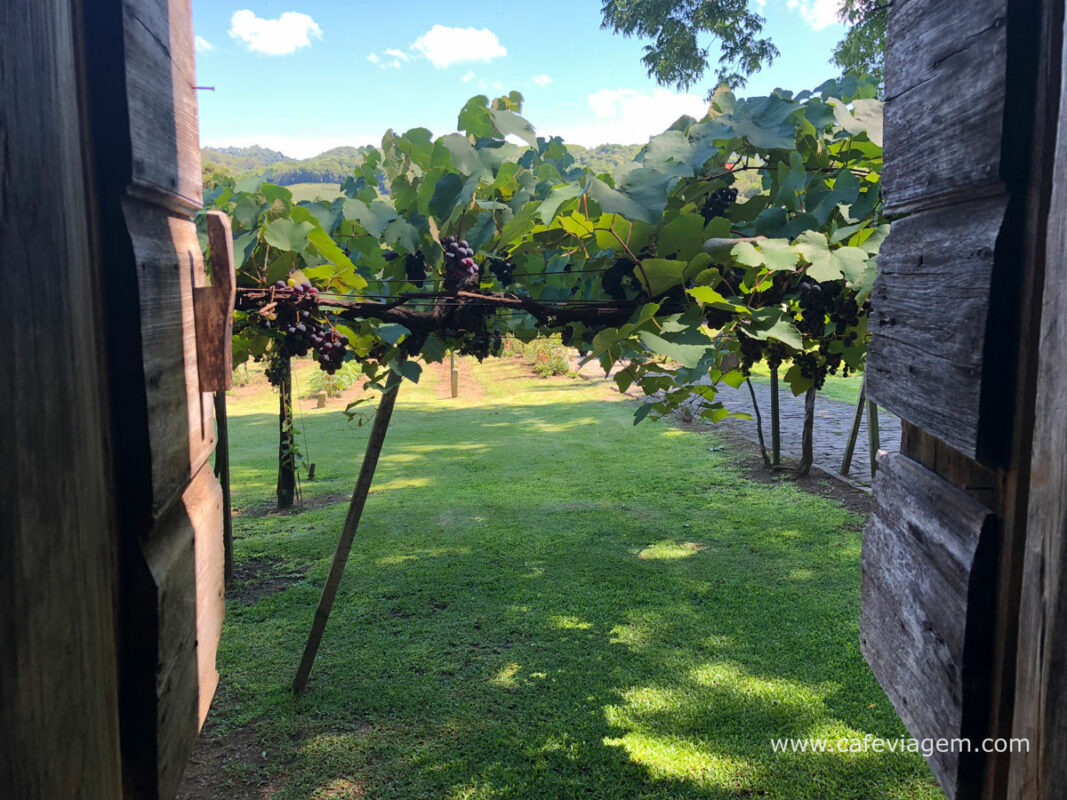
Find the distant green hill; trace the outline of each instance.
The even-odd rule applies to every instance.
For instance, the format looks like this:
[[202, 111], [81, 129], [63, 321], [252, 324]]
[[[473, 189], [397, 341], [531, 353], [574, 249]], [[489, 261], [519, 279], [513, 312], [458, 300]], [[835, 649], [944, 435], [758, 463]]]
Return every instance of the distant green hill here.
[[607, 173], [614, 174], [616, 168], [624, 164], [630, 163], [641, 149], [643, 145], [629, 145], [607, 144], [600, 145], [594, 148], [587, 148], [579, 145], [567, 144], [568, 149], [574, 157], [578, 165], [592, 169], [595, 174]]
[[231, 174], [238, 174], [279, 162], [287, 160], [286, 156], [281, 152], [254, 145], [250, 147], [201, 148], [202, 162], [216, 165]]
[[257, 177], [279, 185], [291, 185], [301, 183], [318, 183], [339, 184], [352, 175], [371, 147], [352, 147], [344, 146], [331, 149], [309, 159], [291, 159], [280, 153], [260, 147], [238, 148], [202, 148], [202, 156], [205, 178], [220, 170], [237, 178]]
[[[297, 184], [332, 184], [326, 194], [336, 194], [336, 187], [353, 174], [367, 153], [374, 149], [370, 146], [356, 147], [346, 146], [334, 148], [308, 159], [292, 159], [277, 151], [257, 146], [239, 148], [202, 148], [203, 171], [205, 180], [219, 171], [239, 179], [255, 177], [280, 185], [291, 186]], [[597, 174], [605, 173], [614, 174], [618, 167], [632, 162], [643, 145], [603, 144], [591, 149], [578, 145], [567, 145], [577, 165], [591, 169]], [[741, 193], [746, 196], [758, 190], [758, 173], [739, 174]], [[308, 193], [310, 189], [302, 187], [302, 193]]]

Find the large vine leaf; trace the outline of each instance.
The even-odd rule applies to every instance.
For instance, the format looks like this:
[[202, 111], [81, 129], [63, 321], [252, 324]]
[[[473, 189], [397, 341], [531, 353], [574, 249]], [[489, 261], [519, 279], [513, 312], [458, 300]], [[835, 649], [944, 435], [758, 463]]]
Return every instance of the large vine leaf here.
[[284, 217], [269, 222], [264, 229], [264, 238], [267, 244], [279, 250], [286, 251], [303, 251], [308, 245], [308, 233], [316, 227], [310, 222], [295, 223], [292, 219]]

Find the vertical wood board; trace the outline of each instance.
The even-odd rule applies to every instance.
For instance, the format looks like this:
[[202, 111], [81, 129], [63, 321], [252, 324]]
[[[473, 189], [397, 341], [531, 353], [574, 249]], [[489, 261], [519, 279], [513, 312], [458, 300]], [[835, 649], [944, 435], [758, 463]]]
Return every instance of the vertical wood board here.
[[[983, 638], [987, 631], [989, 589], [995, 578], [995, 518], [990, 511], [950, 484], [901, 454], [883, 457], [874, 486], [876, 506], [864, 534], [860, 649], [913, 737], [921, 739], [981, 738], [983, 719], [976, 718], [988, 677], [989, 643]], [[956, 753], [935, 753], [927, 759], [949, 798], [964, 797], [981, 775], [978, 756]]]

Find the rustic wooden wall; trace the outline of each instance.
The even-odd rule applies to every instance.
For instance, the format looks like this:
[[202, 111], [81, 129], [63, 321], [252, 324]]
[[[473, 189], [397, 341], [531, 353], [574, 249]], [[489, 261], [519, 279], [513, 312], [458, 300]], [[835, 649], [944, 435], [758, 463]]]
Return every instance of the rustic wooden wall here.
[[212, 396], [199, 386], [193, 288], [206, 282], [193, 217], [201, 202], [190, 0], [101, 1], [45, 0], [0, 4], [0, 153], [0, 235], [11, 313], [4, 315], [0, 394], [5, 404], [5, 462], [14, 467], [0, 500], [0, 796], [32, 800], [71, 797], [171, 799], [217, 685], [215, 653], [223, 616], [222, 493], [208, 461], [215, 445]]
[[67, 0], [37, 0], [32, 3], [0, 3], [0, 152], [0, 237], [7, 311], [0, 321], [0, 408], [4, 422], [4, 478], [0, 483], [0, 759], [0, 798], [121, 797], [115, 598], [117, 575], [112, 528], [106, 411], [106, 378], [101, 365], [99, 286], [93, 268], [83, 165], [83, 118], [79, 107], [77, 5]]
[[[1029, 751], [1012, 754], [1008, 798], [1067, 798], [1067, 368], [1067, 144], [1067, 99], [1061, 71], [1050, 65], [1050, 93], [1059, 92], [1058, 108], [1049, 103], [1050, 125], [1058, 131], [1047, 169], [1052, 179], [1044, 259], [1047, 265], [1038, 293], [1040, 297], [1040, 327], [1037, 336], [1037, 378], [1029, 489], [1020, 601], [1013, 735], [1029, 740]], [[1049, 16], [1048, 28], [1063, 27], [1063, 7]]]
[[1061, 363], [1064, 354], [1052, 319], [1067, 317], [1067, 294], [1040, 295], [1047, 277], [1062, 269], [1062, 208], [1055, 210], [1050, 166], [1067, 156], [1054, 151], [1059, 119], [1064, 0], [1042, 2], [901, 0], [891, 5], [886, 67], [885, 199], [888, 212], [897, 218], [878, 262], [882, 272], [874, 290], [868, 381], [869, 394], [905, 421], [901, 454], [888, 461], [875, 482], [876, 508], [864, 536], [861, 638], [864, 655], [915, 738], [969, 738], [976, 747], [984, 737], [1012, 737], [1025, 728], [1052, 734], [1035, 757], [936, 754], [929, 761], [949, 798], [1004, 798], [1010, 769], [1016, 798], [1062, 798], [1067, 759], [1067, 726], [1062, 715], [1067, 683], [1057, 690], [1056, 665], [1065, 664], [1065, 629], [1044, 622], [1061, 601], [1052, 563], [1062, 557], [1067, 471], [1055, 466], [1067, 448], [1063, 421], [1041, 423], [1046, 412], [1063, 414], [1062, 388], [1042, 376], [1040, 363]]
[[193, 288], [205, 283], [204, 266], [192, 216], [201, 208], [201, 194], [192, 21], [189, 0], [110, 2], [107, 14], [96, 8], [88, 15], [94, 46], [88, 62], [93, 79], [94, 139], [102, 167], [97, 171], [103, 233], [101, 246], [116, 290], [107, 297], [114, 384], [130, 387], [113, 404], [119, 482], [134, 488], [119, 504], [119, 520], [130, 535], [123, 543], [122, 624], [134, 643], [123, 650], [123, 747], [127, 792], [138, 797], [173, 797], [217, 684], [214, 656], [223, 616], [223, 558], [221, 490], [208, 462], [215, 445], [212, 395], [199, 387]]

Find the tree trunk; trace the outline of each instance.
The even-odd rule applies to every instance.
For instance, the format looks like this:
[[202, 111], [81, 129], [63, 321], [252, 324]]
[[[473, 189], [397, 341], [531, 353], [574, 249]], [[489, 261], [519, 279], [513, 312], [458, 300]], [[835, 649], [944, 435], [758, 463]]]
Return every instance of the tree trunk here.
[[772, 468], [771, 462], [765, 444], [764, 435], [762, 425], [762, 419], [758, 404], [754, 390], [750, 380], [746, 378], [746, 383], [750, 393], [757, 425], [757, 431], [760, 450], [764, 465], [768, 470]]
[[776, 366], [770, 370], [771, 412], [772, 464], [777, 467], [781, 462], [780, 411], [778, 377], [778, 367]]
[[232, 581], [233, 573], [232, 508], [228, 431], [228, 417], [225, 390], [215, 391], [214, 403], [217, 428], [217, 441], [215, 457], [215, 475], [219, 480], [222, 490], [223, 512], [224, 574], [224, 584], [228, 587]]
[[292, 392], [291, 363], [289, 357], [279, 360], [281, 379], [279, 385], [279, 462], [277, 486], [277, 506], [279, 510], [291, 508], [294, 502], [296, 482], [295, 440], [292, 417]]
[[802, 438], [802, 455], [795, 477], [800, 478], [806, 477], [810, 472], [813, 462], [813, 434], [815, 403], [817, 391], [814, 386], [807, 390], [805, 397], [805, 413]]

